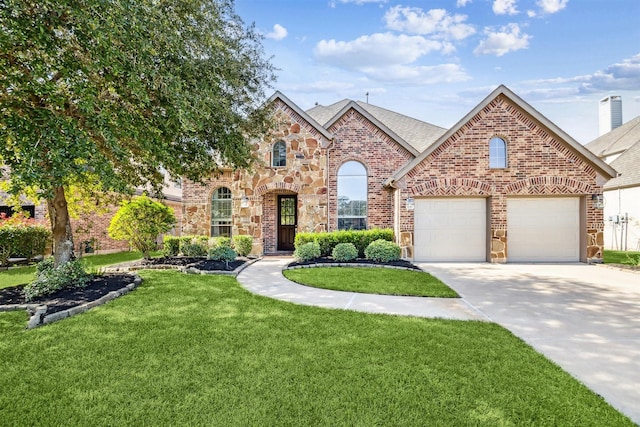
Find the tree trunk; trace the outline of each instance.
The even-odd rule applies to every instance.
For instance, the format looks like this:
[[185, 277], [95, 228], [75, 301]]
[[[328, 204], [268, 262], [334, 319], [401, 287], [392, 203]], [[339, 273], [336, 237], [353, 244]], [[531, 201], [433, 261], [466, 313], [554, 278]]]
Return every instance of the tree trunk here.
[[75, 258], [73, 251], [73, 239], [69, 213], [65, 193], [63, 187], [57, 187], [54, 191], [54, 195], [53, 199], [48, 199], [47, 202], [48, 211], [50, 219], [53, 238], [53, 252], [55, 267], [64, 264]]

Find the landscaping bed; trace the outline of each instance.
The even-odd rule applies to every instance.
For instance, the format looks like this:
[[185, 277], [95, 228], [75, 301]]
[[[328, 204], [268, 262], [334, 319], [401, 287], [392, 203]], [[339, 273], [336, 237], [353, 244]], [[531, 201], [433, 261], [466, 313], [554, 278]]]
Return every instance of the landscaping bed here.
[[287, 268], [306, 267], [315, 267], [313, 266], [324, 267], [333, 265], [348, 266], [356, 266], [360, 265], [367, 266], [375, 266], [403, 268], [408, 269], [422, 271], [419, 267], [406, 260], [399, 260], [387, 262], [385, 263], [363, 258], [359, 258], [349, 261], [337, 261], [330, 257], [321, 257], [308, 261], [294, 261], [288, 264]]

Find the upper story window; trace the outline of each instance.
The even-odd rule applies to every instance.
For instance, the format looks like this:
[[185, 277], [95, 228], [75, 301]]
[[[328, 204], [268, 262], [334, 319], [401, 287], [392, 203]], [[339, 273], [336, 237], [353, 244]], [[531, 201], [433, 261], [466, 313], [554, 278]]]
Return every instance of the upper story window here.
[[274, 144], [272, 154], [272, 167], [282, 167], [286, 166], [286, 146], [284, 141], [279, 141]]
[[217, 237], [222, 236], [231, 237], [232, 217], [232, 195], [231, 190], [225, 187], [220, 187], [214, 191], [212, 196], [211, 213], [211, 237]]
[[506, 143], [503, 139], [498, 137], [495, 137], [490, 140], [489, 145], [489, 168], [507, 168], [507, 152]]
[[338, 212], [337, 216], [338, 220], [338, 229], [344, 230], [347, 229], [362, 230], [367, 228], [367, 174], [364, 165], [356, 161], [348, 161], [341, 166], [338, 172]]

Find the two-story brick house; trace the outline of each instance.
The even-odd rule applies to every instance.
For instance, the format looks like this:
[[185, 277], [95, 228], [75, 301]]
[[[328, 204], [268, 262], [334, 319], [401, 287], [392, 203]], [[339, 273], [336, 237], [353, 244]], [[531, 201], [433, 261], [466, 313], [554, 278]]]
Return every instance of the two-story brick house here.
[[599, 207], [604, 183], [616, 172], [504, 86], [500, 86], [449, 130], [365, 103], [346, 100], [327, 106], [317, 106], [305, 112], [279, 92], [270, 98], [275, 120], [275, 131], [254, 144], [258, 162], [252, 171], [226, 171], [202, 184], [185, 181], [183, 187], [183, 234], [232, 235], [245, 233], [254, 237], [253, 254], [272, 254], [292, 250], [295, 233], [299, 231], [328, 231], [346, 228], [393, 228], [397, 239], [408, 257], [421, 261], [601, 261], [603, 220]]

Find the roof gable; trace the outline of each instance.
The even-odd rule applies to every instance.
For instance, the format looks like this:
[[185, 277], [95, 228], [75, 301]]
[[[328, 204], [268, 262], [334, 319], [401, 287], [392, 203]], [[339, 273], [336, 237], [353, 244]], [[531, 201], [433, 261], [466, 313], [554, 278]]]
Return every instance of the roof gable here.
[[294, 103], [278, 90], [267, 100], [267, 104], [272, 104], [278, 99], [288, 107], [317, 131], [329, 141], [333, 140], [333, 136], [330, 132], [307, 113], [301, 109]]
[[352, 108], [376, 126], [411, 153], [416, 156], [435, 141], [446, 129], [427, 123], [423, 121], [364, 102], [346, 99], [328, 106], [322, 106], [318, 105], [307, 111], [309, 115], [313, 117], [328, 129]]
[[567, 144], [570, 148], [594, 167], [599, 172], [609, 178], [613, 177], [617, 174], [613, 168], [600, 159], [528, 104], [505, 86], [501, 84], [473, 109], [452, 127], [442, 135], [430, 146], [426, 149], [416, 158], [402, 168], [386, 181], [384, 185], [392, 185], [397, 181], [401, 179], [450, 138], [458, 132], [478, 114], [499, 96], [504, 96], [530, 117], [539, 123], [549, 131]]
[[619, 175], [609, 181], [604, 185], [605, 189], [611, 189], [636, 186], [640, 186], [640, 137], [634, 145], [633, 145], [612, 162], [611, 166], [619, 172]]

